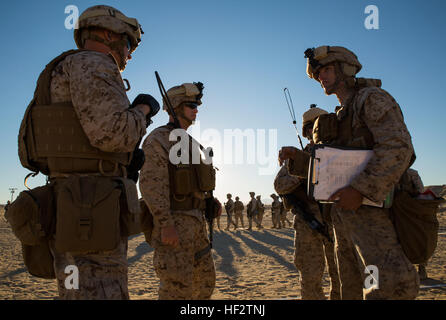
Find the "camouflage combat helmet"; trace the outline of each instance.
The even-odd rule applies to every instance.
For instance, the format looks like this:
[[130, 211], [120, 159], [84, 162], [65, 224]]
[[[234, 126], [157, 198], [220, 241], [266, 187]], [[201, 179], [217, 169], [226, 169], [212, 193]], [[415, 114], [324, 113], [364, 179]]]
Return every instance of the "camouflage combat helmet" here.
[[353, 77], [361, 70], [362, 66], [358, 60], [357, 56], [351, 51], [343, 47], [337, 46], [322, 46], [315, 48], [310, 48], [305, 51], [305, 58], [307, 58], [307, 73], [309, 77], [314, 79], [319, 82], [318, 77], [320, 68], [331, 63], [338, 62], [340, 67], [340, 71], [347, 77]]
[[[203, 91], [204, 87], [202, 83], [198, 82], [199, 83], [193, 82], [195, 83], [183, 83], [182, 85], [173, 87], [168, 90], [167, 93], [169, 100], [172, 105], [173, 109], [179, 108], [182, 103], [189, 103], [197, 105], [197, 106], [202, 104], [201, 99], [203, 95], [202, 91]], [[168, 110], [167, 105], [165, 100], [163, 98], [163, 110]]]
[[255, 196], [255, 192], [249, 192], [250, 195]]
[[237, 196], [235, 198], [237, 202], [239, 199], [239, 197]]
[[137, 47], [141, 41], [141, 34], [143, 34], [141, 27], [136, 19], [128, 17], [118, 10], [112, 7], [104, 5], [98, 5], [86, 9], [81, 15], [78, 20], [78, 29], [75, 29], [74, 36], [75, 41], [78, 48], [83, 48], [84, 44], [85, 36], [83, 36], [83, 30], [96, 27], [106, 29], [114, 32], [118, 34], [126, 34], [130, 45], [129, 52], [132, 53]]
[[261, 195], [257, 195], [256, 198], [256, 199], [260, 199], [261, 197]]
[[273, 193], [273, 194], [270, 195], [271, 198], [276, 199], [277, 197], [277, 195]]
[[231, 198], [232, 196], [232, 194], [228, 193], [227, 196], [227, 198]]
[[302, 135], [307, 138], [312, 138], [306, 136], [305, 128], [308, 124], [309, 125], [313, 124], [317, 117], [318, 117], [323, 114], [328, 114], [328, 112], [320, 108], [317, 108], [315, 104], [310, 104], [310, 109], [306, 111], [303, 115], [302, 120]]

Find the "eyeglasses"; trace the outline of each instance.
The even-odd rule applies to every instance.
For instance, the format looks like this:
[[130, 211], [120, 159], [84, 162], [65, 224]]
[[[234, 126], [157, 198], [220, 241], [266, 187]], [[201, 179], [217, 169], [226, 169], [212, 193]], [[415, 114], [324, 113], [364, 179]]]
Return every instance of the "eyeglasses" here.
[[185, 106], [191, 109], [196, 109], [198, 106], [198, 104], [194, 103], [184, 103], [184, 107]]

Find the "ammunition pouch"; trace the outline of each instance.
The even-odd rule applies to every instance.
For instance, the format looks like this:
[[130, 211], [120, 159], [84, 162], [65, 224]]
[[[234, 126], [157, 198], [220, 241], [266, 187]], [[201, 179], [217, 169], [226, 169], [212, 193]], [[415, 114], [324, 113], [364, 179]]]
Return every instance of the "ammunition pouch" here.
[[104, 177], [86, 176], [88, 177], [72, 176], [59, 182], [56, 188], [57, 198], [57, 219], [55, 241], [55, 247], [58, 252], [84, 252], [113, 250], [117, 247], [120, 240], [120, 199], [122, 191], [117, 182], [109, 178]]
[[48, 240], [55, 230], [55, 213], [53, 201], [53, 184], [48, 185], [21, 192], [15, 201], [11, 203], [5, 215], [7, 220], [11, 226], [13, 232], [20, 241], [22, 246], [22, 254], [25, 266], [27, 267], [29, 273], [37, 277], [48, 279], [54, 279], [55, 275], [53, 265], [53, 258], [49, 249]]
[[400, 243], [407, 257], [413, 264], [417, 264], [427, 262], [434, 252], [437, 245], [437, 241], [439, 224], [436, 216], [439, 206], [445, 199], [425, 200], [413, 198], [407, 191], [397, 191], [395, 195], [392, 206], [390, 210], [390, 216], [393, 223]]
[[215, 170], [212, 165], [207, 165], [203, 163], [198, 164], [186, 165], [181, 164], [177, 165], [173, 165], [169, 163], [169, 174], [171, 181], [171, 210], [186, 210], [199, 209], [204, 210], [206, 206], [204, 199], [205, 197], [205, 193], [215, 189]]
[[329, 143], [334, 140], [338, 137], [338, 120], [336, 114], [332, 113], [324, 114], [319, 116], [316, 120], [313, 127], [313, 137], [314, 143]]

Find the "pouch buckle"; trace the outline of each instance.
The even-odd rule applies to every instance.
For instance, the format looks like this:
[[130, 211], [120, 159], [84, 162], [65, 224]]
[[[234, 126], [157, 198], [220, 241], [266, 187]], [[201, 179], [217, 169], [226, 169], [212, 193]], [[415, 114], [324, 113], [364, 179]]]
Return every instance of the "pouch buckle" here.
[[90, 236], [91, 224], [91, 218], [87, 217], [82, 217], [80, 218], [79, 219], [79, 227], [80, 239], [84, 241], [85, 241], [89, 240]]

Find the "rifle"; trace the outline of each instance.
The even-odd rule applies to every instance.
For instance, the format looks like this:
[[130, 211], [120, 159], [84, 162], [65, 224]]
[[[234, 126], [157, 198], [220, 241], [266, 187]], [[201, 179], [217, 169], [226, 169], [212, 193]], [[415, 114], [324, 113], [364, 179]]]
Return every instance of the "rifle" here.
[[287, 203], [291, 204], [292, 208], [292, 213], [296, 215], [297, 213], [304, 220], [311, 229], [319, 233], [323, 236], [328, 239], [329, 242], [333, 243], [333, 241], [328, 233], [328, 226], [325, 224], [320, 222], [312, 213], [308, 212], [306, 207], [298, 198], [295, 194], [280, 195]]
[[[209, 191], [209, 197], [205, 199], [206, 206], [205, 211], [205, 218], [208, 223], [209, 227], [209, 234], [210, 248], [212, 248], [213, 238], [213, 221], [219, 208], [217, 204], [213, 195], [213, 191]], [[165, 102], [170, 114], [174, 120], [173, 125], [175, 129], [181, 128], [180, 124], [166, 91], [158, 72], [155, 70], [155, 74], [160, 92], [162, 97]], [[201, 82], [195, 83], [200, 90], [204, 88]], [[209, 155], [212, 159], [213, 155], [212, 148], [209, 152]], [[204, 147], [199, 143], [200, 150], [204, 150]]]
[[289, 88], [284, 88], [284, 92], [286, 100], [291, 117], [293, 121], [293, 125], [294, 125], [301, 148], [301, 150], [304, 150], [303, 144], [296, 125], [296, 120], [294, 108], [290, 93], [288, 89]]

